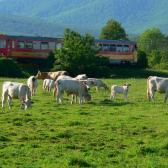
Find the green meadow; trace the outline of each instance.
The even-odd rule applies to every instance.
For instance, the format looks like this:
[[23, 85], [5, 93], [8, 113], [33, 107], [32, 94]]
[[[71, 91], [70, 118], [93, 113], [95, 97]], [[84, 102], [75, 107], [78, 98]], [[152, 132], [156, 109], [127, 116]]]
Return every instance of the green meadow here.
[[[5, 168], [66, 168], [85, 167], [104, 168], [108, 167], [115, 168], [160, 168], [164, 168], [168, 167], [168, 104], [163, 103], [164, 94], [156, 94], [156, 102], [149, 102], [146, 98], [146, 79], [140, 79], [130, 78], [128, 79], [104, 79], [104, 81], [109, 87], [113, 84], [117, 84], [121, 85], [127, 82], [131, 83], [127, 101], [123, 100], [123, 95], [118, 95], [114, 101], [109, 100], [110, 92], [102, 89], [98, 92], [93, 88], [91, 89], [92, 101], [82, 105], [76, 104], [71, 105], [69, 99], [65, 94], [63, 104], [58, 105], [55, 100], [52, 93], [42, 93], [42, 82], [40, 80], [36, 96], [33, 97], [33, 102], [32, 107], [26, 111], [20, 109], [20, 104], [18, 100], [13, 100], [13, 105], [10, 111], [6, 103], [5, 111], [0, 110], [0, 167]], [[26, 82], [26, 79], [14, 79], [0, 78], [0, 88], [4, 80]]]

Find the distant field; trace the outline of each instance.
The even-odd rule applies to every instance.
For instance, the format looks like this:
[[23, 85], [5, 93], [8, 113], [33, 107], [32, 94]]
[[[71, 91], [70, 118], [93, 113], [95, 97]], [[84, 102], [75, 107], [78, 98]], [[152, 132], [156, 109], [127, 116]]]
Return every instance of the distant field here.
[[[0, 111], [0, 167], [4, 168], [8, 167], [12, 168], [16, 167], [23, 168], [33, 168], [40, 167], [45, 168], [84, 167], [108, 167], [125, 168], [136, 167], [141, 168], [148, 167], [168, 167], [168, 104], [163, 104], [163, 99], [164, 95], [160, 94], [156, 94], [156, 103], [146, 101], [146, 79], [138, 79], [130, 78], [128, 79], [108, 79], [104, 80], [109, 86], [112, 84], [122, 84], [126, 82], [131, 83], [128, 102], [126, 102], [120, 94], [115, 101], [109, 101], [109, 92], [102, 90], [98, 93], [93, 89], [91, 91], [93, 99], [91, 102], [82, 105], [76, 104], [71, 105], [69, 100], [65, 95], [65, 100], [62, 105], [58, 105], [52, 95], [48, 93], [42, 93], [42, 81], [40, 81], [37, 95], [33, 99], [34, 103], [31, 109], [26, 111], [19, 109], [19, 102], [16, 100], [13, 101], [13, 106], [11, 111], [6, 107], [5, 112]], [[0, 78], [0, 88], [5, 79]], [[26, 81], [15, 79], [7, 79], [15, 81]]]

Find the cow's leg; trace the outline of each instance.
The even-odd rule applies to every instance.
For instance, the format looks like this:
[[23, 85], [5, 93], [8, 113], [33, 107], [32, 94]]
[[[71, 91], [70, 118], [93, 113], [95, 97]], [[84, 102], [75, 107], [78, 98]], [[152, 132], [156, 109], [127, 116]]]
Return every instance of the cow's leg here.
[[71, 104], [73, 104], [74, 100], [74, 94], [72, 94], [71, 97]]
[[152, 88], [149, 93], [150, 94], [150, 98], [153, 102], [154, 100], [154, 94], [155, 92]]
[[11, 108], [12, 99], [9, 95], [8, 97], [8, 104], [10, 110]]
[[124, 93], [125, 99], [127, 102], [128, 98], [128, 93]]
[[7, 95], [4, 93], [2, 96], [2, 108], [3, 110], [7, 99]]
[[82, 96], [83, 95], [79, 94], [79, 104], [82, 104]]
[[57, 88], [55, 86], [53, 89], [53, 94], [55, 98], [57, 94]]
[[165, 104], [168, 97], [168, 88], [165, 93], [165, 97], [164, 102]]
[[112, 92], [112, 98], [115, 99], [116, 93], [114, 92]]
[[149, 89], [147, 86], [147, 98], [150, 102], [151, 99]]
[[57, 103], [61, 103], [62, 105], [62, 97], [63, 93], [59, 92], [57, 92]]

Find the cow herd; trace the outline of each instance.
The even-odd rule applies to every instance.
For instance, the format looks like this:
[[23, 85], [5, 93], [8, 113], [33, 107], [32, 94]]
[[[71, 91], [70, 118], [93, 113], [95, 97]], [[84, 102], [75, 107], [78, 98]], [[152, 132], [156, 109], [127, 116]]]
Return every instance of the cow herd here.
[[[67, 72], [65, 71], [49, 72], [41, 72], [39, 70], [36, 76], [30, 76], [27, 81], [27, 84], [7, 81], [3, 83], [2, 88], [2, 109], [4, 109], [5, 104], [8, 100], [9, 109], [11, 106], [12, 99], [19, 99], [21, 103], [21, 108], [27, 109], [27, 108], [31, 107], [32, 98], [36, 93], [38, 85], [38, 79], [42, 79], [43, 81], [43, 92], [49, 92], [53, 91], [56, 102], [62, 104], [63, 100], [63, 96], [65, 93], [69, 96], [71, 96], [71, 105], [72, 103], [77, 102], [77, 98], [79, 100], [79, 104], [81, 104], [87, 101], [91, 101], [91, 95], [89, 91], [91, 87], [95, 87], [98, 92], [99, 88], [103, 88], [107, 90], [109, 90], [108, 86], [101, 80], [96, 78], [87, 78], [86, 74], [81, 74], [75, 77], [68, 76]], [[168, 95], [168, 78], [164, 78], [155, 76], [150, 76], [147, 80], [147, 96], [149, 100], [154, 100], [154, 94], [156, 91], [165, 93], [165, 97], [164, 101], [166, 102]], [[114, 99], [116, 95], [122, 93], [124, 96], [126, 100], [128, 96], [129, 87], [132, 85], [127, 83], [122, 86], [114, 85], [111, 86], [111, 88], [110, 99]]]

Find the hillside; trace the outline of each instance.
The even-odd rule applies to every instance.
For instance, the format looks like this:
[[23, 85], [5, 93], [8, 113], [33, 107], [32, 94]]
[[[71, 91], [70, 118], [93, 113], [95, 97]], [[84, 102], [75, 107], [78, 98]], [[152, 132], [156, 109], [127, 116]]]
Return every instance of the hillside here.
[[[52, 0], [48, 1], [44, 0], [7, 0], [0, 0], [0, 13], [4, 13], [0, 17], [1, 22], [0, 30], [9, 33], [34, 34], [56, 36], [62, 34], [65, 27], [69, 27], [81, 32], [82, 33], [89, 32], [98, 35], [101, 29], [107, 21], [108, 19], [113, 18], [121, 22], [123, 26], [129, 34], [138, 34], [142, 32], [146, 29], [152, 27], [159, 27], [164, 33], [168, 33], [167, 26], [168, 28], [167, 16], [168, 18], [168, 1], [166, 0], [125, 0], [84, 0], [70, 0], [72, 1], [64, 0], [59, 1], [57, 0]], [[10, 27], [6, 23], [10, 23]], [[17, 29], [20, 27], [21, 25], [21, 29]]]

